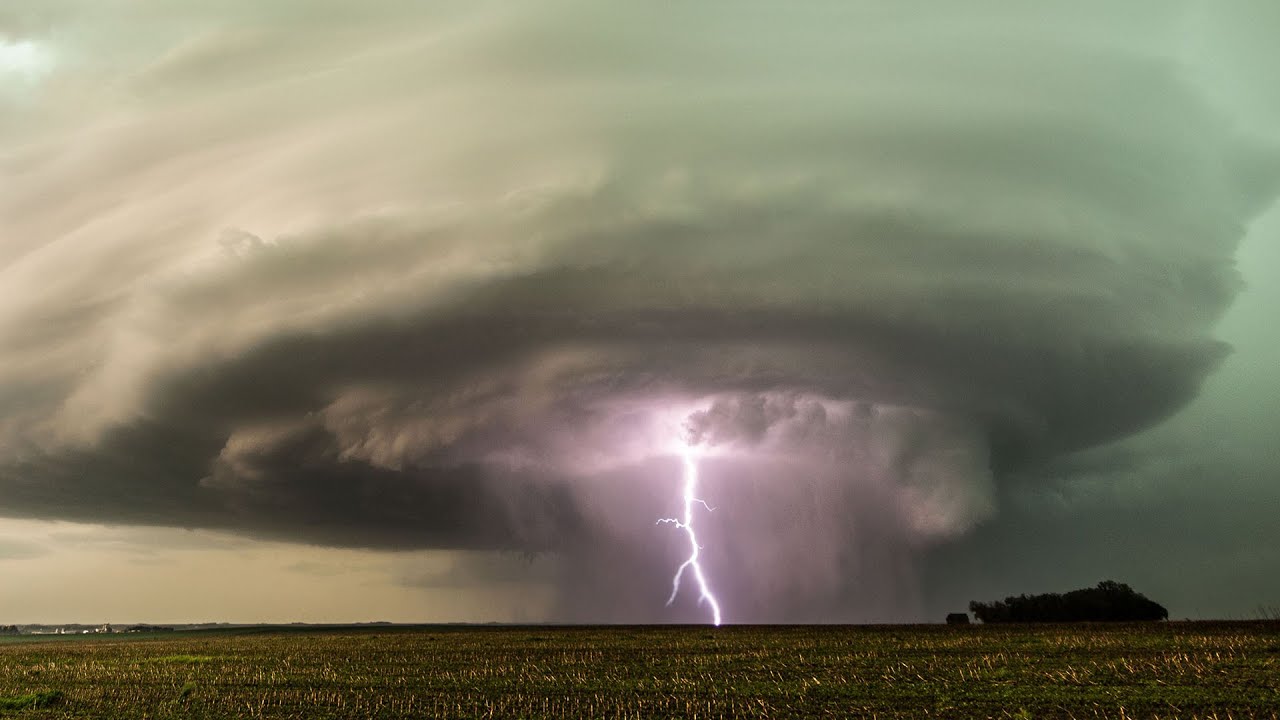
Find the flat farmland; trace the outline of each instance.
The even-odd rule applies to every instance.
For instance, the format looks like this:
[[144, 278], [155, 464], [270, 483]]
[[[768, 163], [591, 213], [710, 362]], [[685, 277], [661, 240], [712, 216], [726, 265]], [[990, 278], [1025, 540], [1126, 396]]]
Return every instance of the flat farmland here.
[[1280, 623], [1246, 622], [1052, 626], [560, 627], [399, 627], [303, 629], [270, 628], [145, 635], [105, 635], [60, 639], [26, 636], [0, 640], [0, 717], [43, 718], [333, 718], [472, 717], [495, 718], [729, 718], [867, 717], [890, 718], [1276, 718], [1280, 712]]

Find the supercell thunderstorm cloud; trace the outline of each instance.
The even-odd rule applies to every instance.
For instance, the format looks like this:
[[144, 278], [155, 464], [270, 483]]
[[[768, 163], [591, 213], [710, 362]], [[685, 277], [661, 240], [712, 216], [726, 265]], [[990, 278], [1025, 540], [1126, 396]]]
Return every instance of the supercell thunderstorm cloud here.
[[0, 107], [0, 515], [209, 529], [330, 546], [499, 551], [554, 559], [557, 620], [606, 621], [834, 621], [911, 618], [917, 557], [1000, 517], [1002, 488], [1047, 482], [1036, 470], [1156, 426], [1190, 403], [1230, 350], [1213, 329], [1242, 286], [1235, 253], [1251, 221], [1273, 203], [1280, 171], [1275, 149], [1199, 83], [1184, 53], [1190, 10], [1176, 3], [965, 4], [894, 2], [636, 4], [144, 3], [19, 2], [0, 11], [8, 81]]

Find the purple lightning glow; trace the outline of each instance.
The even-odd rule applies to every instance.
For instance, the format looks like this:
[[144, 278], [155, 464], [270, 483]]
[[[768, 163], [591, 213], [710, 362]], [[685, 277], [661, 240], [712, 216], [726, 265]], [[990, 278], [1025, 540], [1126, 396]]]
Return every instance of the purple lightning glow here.
[[719, 626], [721, 622], [721, 614], [719, 604], [711, 590], [699, 562], [701, 547], [698, 542], [693, 525], [694, 504], [701, 504], [709, 511], [713, 510], [705, 501], [696, 497], [698, 478], [698, 468], [694, 448], [686, 445], [681, 451], [684, 469], [683, 496], [683, 519], [673, 518], [658, 519], [657, 524], [670, 523], [685, 531], [690, 545], [690, 554], [687, 560], [680, 565], [673, 579], [672, 591], [666, 605], [671, 606], [678, 595], [683, 575], [686, 570], [691, 567], [700, 591], [699, 604], [705, 603], [710, 606], [714, 625]]

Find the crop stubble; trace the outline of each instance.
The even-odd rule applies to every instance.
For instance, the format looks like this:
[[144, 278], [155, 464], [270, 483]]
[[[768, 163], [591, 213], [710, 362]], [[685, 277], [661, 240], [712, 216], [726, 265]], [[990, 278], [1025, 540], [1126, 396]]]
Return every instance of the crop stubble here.
[[444, 627], [207, 631], [155, 636], [94, 636], [66, 641], [0, 642], [0, 698], [53, 697], [51, 702], [0, 711], [4, 717], [269, 717], [274, 718], [395, 717], [645, 717], [791, 717], [1276, 718], [1280, 708], [1280, 623], [1163, 623], [1123, 626], [634, 627]]

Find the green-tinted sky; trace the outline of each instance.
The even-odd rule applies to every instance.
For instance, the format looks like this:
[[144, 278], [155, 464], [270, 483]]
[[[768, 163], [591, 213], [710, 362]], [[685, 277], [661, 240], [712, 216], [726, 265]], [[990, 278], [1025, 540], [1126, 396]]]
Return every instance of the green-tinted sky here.
[[993, 3], [717, 3], [625, 9], [584, 2], [439, 6], [405, 2], [142, 3], [16, 0], [0, 7], [0, 575], [0, 622], [240, 620], [705, 620], [688, 594], [664, 606], [684, 535], [653, 521], [678, 512], [681, 444], [696, 443], [709, 512], [697, 511], [705, 566], [729, 621], [930, 620], [975, 599], [1125, 580], [1183, 616], [1249, 616], [1280, 603], [1276, 428], [1280, 236], [1280, 91], [1271, 77], [1280, 12], [1272, 2]]

